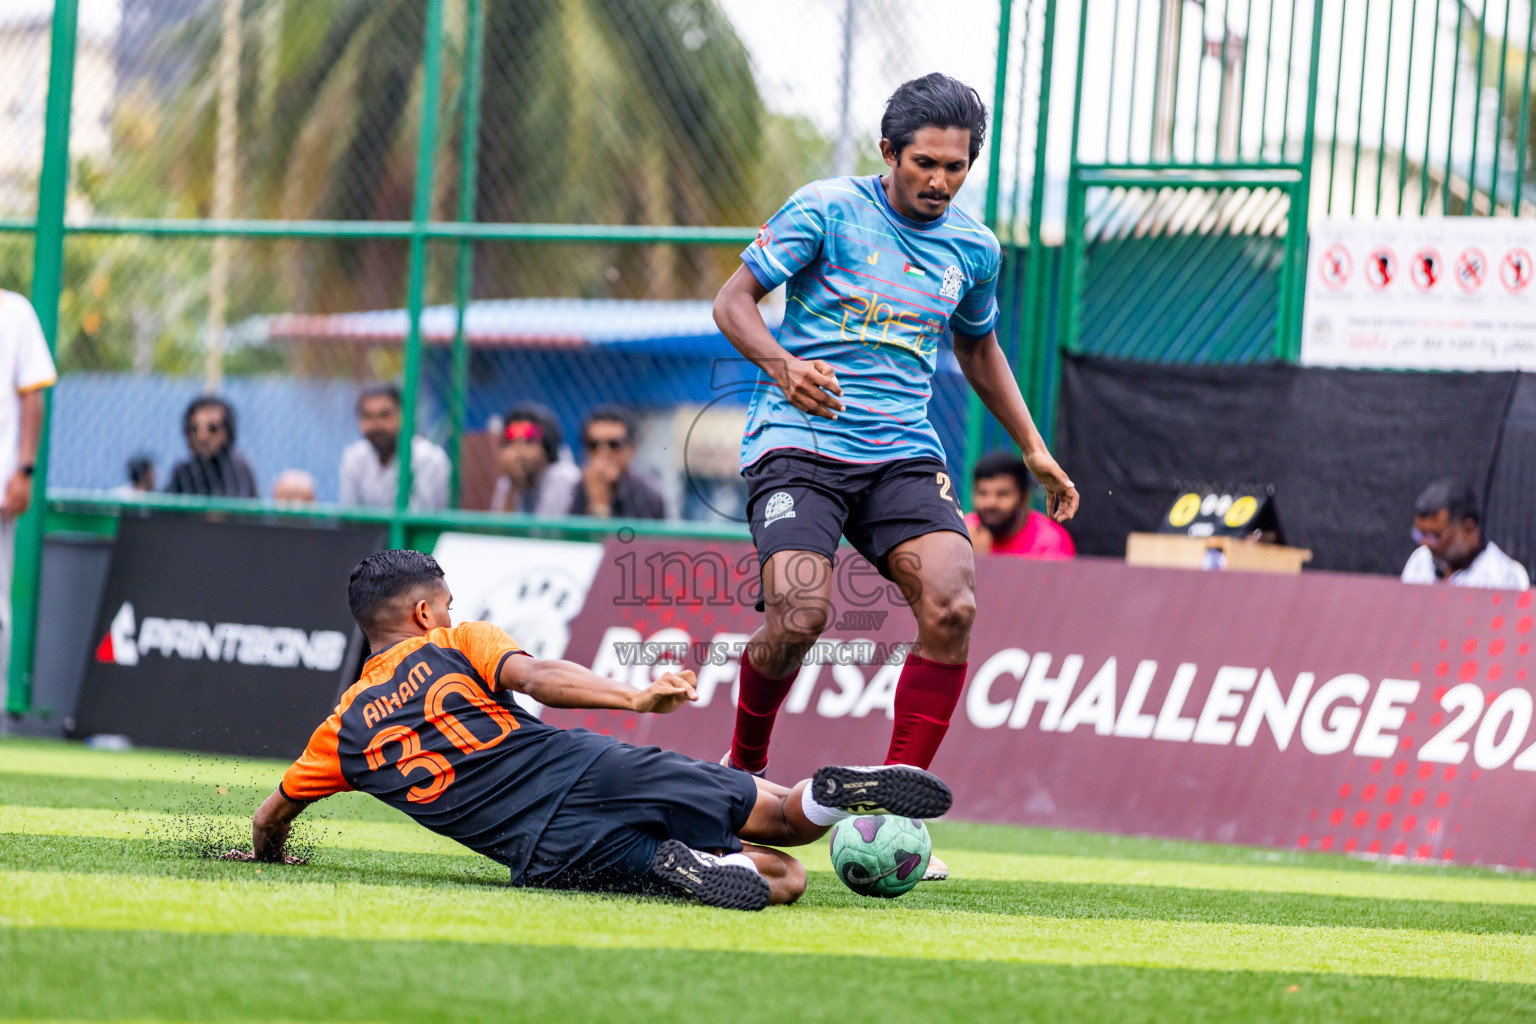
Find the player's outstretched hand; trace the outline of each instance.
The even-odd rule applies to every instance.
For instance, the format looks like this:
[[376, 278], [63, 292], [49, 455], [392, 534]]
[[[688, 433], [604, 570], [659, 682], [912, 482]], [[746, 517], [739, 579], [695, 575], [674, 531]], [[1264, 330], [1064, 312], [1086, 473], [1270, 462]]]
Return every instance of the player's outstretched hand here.
[[841, 399], [842, 391], [833, 366], [822, 360], [808, 360], [791, 359], [787, 364], [779, 384], [788, 399], [795, 407], [809, 414], [834, 420], [845, 407]]
[[[218, 860], [245, 862], [255, 862], [259, 860], [251, 850], [233, 849], [219, 856]], [[286, 865], [303, 865], [308, 863], [308, 858], [297, 857], [286, 853], [282, 857], [282, 863]]]
[[637, 693], [634, 710], [641, 713], [669, 713], [686, 703], [698, 700], [695, 673], [689, 669], [678, 672], [667, 672], [644, 690]]
[[1058, 523], [1065, 522], [1073, 517], [1079, 506], [1079, 494], [1069, 477], [1050, 454], [1042, 450], [1032, 455], [1025, 455], [1024, 460], [1031, 473], [1040, 482], [1046, 493], [1047, 513]]

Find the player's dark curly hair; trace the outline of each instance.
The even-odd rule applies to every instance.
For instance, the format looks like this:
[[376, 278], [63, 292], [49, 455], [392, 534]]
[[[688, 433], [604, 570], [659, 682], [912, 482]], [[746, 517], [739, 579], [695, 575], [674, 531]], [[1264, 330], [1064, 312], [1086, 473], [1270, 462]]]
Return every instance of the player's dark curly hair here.
[[388, 625], [387, 618], [398, 610], [390, 606], [399, 599], [414, 594], [421, 589], [444, 585], [445, 575], [440, 565], [432, 556], [410, 549], [388, 549], [370, 555], [355, 566], [350, 575], [348, 590], [349, 607], [356, 621], [365, 634], [371, 634]]
[[1430, 483], [1417, 497], [1414, 510], [1416, 516], [1433, 516], [1446, 509], [1450, 521], [1454, 523], [1469, 520], [1480, 523], [1481, 515], [1480, 504], [1477, 494], [1470, 485], [1463, 481], [1452, 478], [1441, 478]]
[[917, 131], [925, 127], [966, 129], [970, 132], [969, 159], [973, 164], [985, 141], [988, 117], [987, 110], [976, 90], [953, 78], [938, 72], [902, 83], [888, 99], [881, 123], [882, 138], [888, 139], [897, 158], [911, 143]]
[[973, 483], [1000, 476], [1012, 476], [1022, 494], [1029, 495], [1033, 479], [1022, 459], [1011, 453], [1004, 451], [995, 451], [986, 454], [977, 460], [972, 475]]

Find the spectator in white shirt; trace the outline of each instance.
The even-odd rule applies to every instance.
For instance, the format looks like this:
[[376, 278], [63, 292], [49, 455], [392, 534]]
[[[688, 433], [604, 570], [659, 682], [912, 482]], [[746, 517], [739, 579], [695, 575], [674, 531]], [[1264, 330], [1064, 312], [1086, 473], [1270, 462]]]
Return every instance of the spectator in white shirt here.
[[1419, 584], [1447, 583], [1458, 586], [1515, 590], [1527, 590], [1530, 585], [1526, 569], [1481, 534], [1479, 500], [1469, 486], [1450, 479], [1440, 479], [1426, 487], [1416, 500], [1413, 535], [1419, 546], [1409, 558], [1401, 575], [1403, 582]]
[[43, 391], [57, 381], [55, 367], [37, 316], [29, 301], [19, 294], [0, 290], [0, 372], [5, 383], [0, 389], [0, 480], [5, 488], [0, 496], [0, 634], [0, 679], [4, 678], [12, 638], [10, 594], [17, 519], [30, 508], [33, 498], [35, 462], [43, 424]]
[[[397, 447], [402, 425], [402, 403], [400, 390], [392, 384], [376, 384], [365, 389], [359, 397], [356, 408], [359, 426], [363, 438], [347, 446], [343, 453], [340, 466], [340, 502], [345, 505], [394, 508], [398, 475]], [[414, 511], [436, 511], [447, 507], [450, 461], [444, 450], [420, 435], [414, 435], [412, 445], [412, 484], [409, 508]]]

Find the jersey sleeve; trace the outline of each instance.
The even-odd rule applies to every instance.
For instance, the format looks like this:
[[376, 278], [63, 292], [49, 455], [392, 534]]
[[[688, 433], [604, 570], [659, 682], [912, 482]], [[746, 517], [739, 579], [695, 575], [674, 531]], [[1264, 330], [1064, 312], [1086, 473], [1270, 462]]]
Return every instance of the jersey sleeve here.
[[56, 382], [56, 369], [37, 315], [31, 304], [18, 296], [11, 296], [2, 300], [10, 319], [16, 347], [14, 379], [10, 383], [16, 393], [21, 394], [51, 386]]
[[281, 791], [292, 801], [309, 802], [352, 789], [342, 775], [337, 746], [340, 722], [339, 712], [332, 715], [315, 730], [303, 754], [286, 771], [280, 784]]
[[951, 329], [970, 337], [982, 337], [994, 329], [999, 321], [1000, 313], [996, 297], [996, 289], [1000, 266], [1000, 254], [991, 257], [981, 271], [986, 277], [978, 277], [973, 285], [964, 293], [951, 316]]
[[492, 689], [497, 688], [500, 667], [506, 658], [523, 650], [511, 637], [498, 627], [488, 622], [466, 622], [454, 628], [454, 647], [466, 655], [475, 669]]
[[742, 261], [762, 286], [769, 291], [783, 284], [796, 273], [813, 263], [821, 254], [826, 232], [826, 224], [823, 200], [816, 186], [812, 184], [799, 189], [761, 228], [756, 239], [741, 254]]

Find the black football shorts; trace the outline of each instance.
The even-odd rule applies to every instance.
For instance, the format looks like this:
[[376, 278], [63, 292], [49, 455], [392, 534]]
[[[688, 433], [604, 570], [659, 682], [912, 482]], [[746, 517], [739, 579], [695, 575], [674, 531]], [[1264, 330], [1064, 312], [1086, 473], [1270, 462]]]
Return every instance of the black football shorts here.
[[637, 747], [620, 743], [600, 755], [575, 783], [535, 844], [522, 884], [539, 887], [644, 893], [652, 891], [648, 868], [661, 841], [675, 838], [694, 849], [737, 853], [744, 847], [736, 834], [746, 823], [758, 799], [756, 781], [744, 772], [654, 747]]
[[780, 550], [806, 550], [833, 558], [841, 536], [889, 579], [888, 555], [902, 542], [936, 531], [951, 531], [970, 538], [955, 488], [944, 464], [933, 457], [864, 464], [845, 462], [791, 449], [770, 452], [742, 473], [750, 489], [747, 507], [750, 527], [761, 563]]

